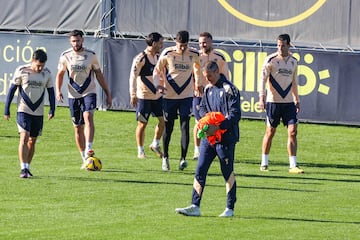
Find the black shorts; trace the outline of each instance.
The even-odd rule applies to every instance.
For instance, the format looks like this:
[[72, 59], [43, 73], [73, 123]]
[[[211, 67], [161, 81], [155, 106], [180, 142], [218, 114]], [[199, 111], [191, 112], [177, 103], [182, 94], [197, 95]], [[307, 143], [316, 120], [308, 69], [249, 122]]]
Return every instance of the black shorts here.
[[266, 105], [266, 123], [272, 127], [275, 128], [280, 124], [281, 119], [283, 123], [286, 127], [290, 124], [295, 124], [298, 122], [296, 110], [296, 107], [294, 103], [275, 103], [267, 102]]
[[21, 132], [25, 131], [30, 133], [30, 137], [37, 137], [41, 135], [43, 126], [43, 116], [36, 116], [32, 115], [22, 112], [18, 112], [17, 115], [17, 123], [19, 132]]
[[191, 96], [190, 98], [178, 99], [163, 99], [163, 103], [164, 115], [165, 121], [177, 119], [179, 114], [182, 117], [189, 117], [190, 119], [192, 103], [193, 98]]
[[71, 117], [74, 125], [82, 125], [84, 124], [83, 113], [85, 112], [94, 111], [96, 108], [96, 94], [89, 94], [81, 98], [69, 98], [69, 105]]
[[150, 114], [155, 117], [162, 117], [163, 115], [163, 108], [162, 103], [163, 105], [163, 100], [161, 96], [159, 99], [155, 100], [138, 99], [138, 101], [136, 111], [136, 117], [137, 121], [146, 122], [147, 122], [150, 116]]

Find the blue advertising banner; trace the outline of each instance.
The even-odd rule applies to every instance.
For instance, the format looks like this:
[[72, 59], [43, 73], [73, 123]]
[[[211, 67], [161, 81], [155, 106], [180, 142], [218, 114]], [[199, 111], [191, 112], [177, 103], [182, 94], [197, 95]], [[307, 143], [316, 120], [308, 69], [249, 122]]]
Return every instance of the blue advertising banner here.
[[[360, 74], [360, 58], [358, 54], [345, 52], [332, 52], [313, 50], [308, 50], [292, 48], [294, 55], [299, 61], [298, 77], [299, 91], [301, 102], [300, 120], [312, 122], [360, 125], [360, 112], [357, 107], [360, 100], [358, 92], [360, 85], [358, 78]], [[99, 61], [103, 63], [103, 72], [110, 87], [113, 98], [113, 110], [134, 110], [129, 103], [129, 77], [132, 60], [135, 55], [146, 48], [144, 40], [108, 39], [103, 39], [86, 37], [84, 45], [97, 53]], [[17, 66], [30, 62], [33, 51], [38, 48], [44, 48], [48, 54], [48, 61], [46, 65], [51, 71], [55, 82], [58, 60], [61, 52], [70, 47], [67, 36], [16, 34], [0, 34], [0, 101], [4, 103], [14, 70]], [[241, 107], [244, 118], [264, 118], [264, 113], [259, 109], [257, 88], [262, 65], [267, 55], [277, 50], [273, 47], [257, 47], [226, 45], [215, 45], [216, 49], [223, 53], [229, 65], [229, 71], [230, 80], [241, 90]], [[104, 94], [98, 87], [98, 107], [102, 108], [104, 101]], [[165, 42], [163, 47], [173, 45], [173, 42]], [[66, 93], [66, 79], [63, 86], [63, 93]], [[196, 43], [192, 43], [192, 47], [197, 47]], [[65, 103], [57, 105], [68, 105]]]
[[[299, 92], [301, 103], [301, 110], [298, 117], [303, 121], [358, 125], [360, 124], [360, 112], [356, 106], [360, 100], [360, 96], [357, 92], [360, 87], [360, 81], [357, 80], [360, 75], [360, 58], [357, 54], [344, 52], [331, 52], [299, 49], [293, 48], [291, 50], [299, 62], [298, 76]], [[241, 109], [245, 118], [264, 118], [265, 114], [259, 108], [257, 88], [260, 74], [263, 63], [267, 55], [275, 51], [277, 48], [269, 47], [257, 47], [226, 45], [216, 46], [217, 50], [223, 53], [229, 65], [230, 79], [241, 91]], [[129, 103], [129, 85], [128, 81], [132, 58], [139, 52], [144, 50], [146, 46], [143, 40], [121, 40], [107, 39], [104, 43], [104, 53], [105, 73], [110, 82], [112, 89], [115, 109], [132, 109]], [[165, 47], [174, 43], [166, 42]]]
[[[51, 70], [54, 83], [55, 85], [55, 79], [57, 71], [57, 66], [60, 55], [63, 51], [70, 48], [69, 37], [65, 35], [64, 36], [54, 35], [41, 35], [5, 33], [1, 33], [0, 36], [0, 101], [5, 102], [7, 92], [15, 70], [19, 66], [31, 62], [32, 55], [35, 50], [40, 48], [47, 52], [48, 60], [45, 66]], [[97, 53], [100, 63], [102, 63], [102, 40], [94, 38], [86, 37], [83, 45], [93, 50]], [[62, 90], [65, 97], [65, 101], [63, 104], [57, 103], [59, 105], [67, 105], [67, 100], [66, 96], [67, 90], [67, 80], [65, 77]], [[15, 102], [16, 98], [12, 101]]]

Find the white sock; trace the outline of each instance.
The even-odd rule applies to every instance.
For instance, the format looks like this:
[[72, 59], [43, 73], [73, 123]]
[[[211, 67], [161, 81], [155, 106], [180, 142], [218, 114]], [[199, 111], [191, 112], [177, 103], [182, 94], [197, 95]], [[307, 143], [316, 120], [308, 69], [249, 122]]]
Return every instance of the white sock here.
[[268, 161], [269, 155], [267, 154], [262, 154], [262, 157], [261, 166], [268, 166]]
[[200, 149], [200, 147], [199, 146], [195, 146], [194, 149], [194, 153], [199, 153]]
[[25, 163], [25, 167], [26, 169], [30, 169], [30, 164], [29, 163]]
[[92, 147], [93, 143], [91, 142], [86, 142], [86, 147], [85, 151], [87, 154], [88, 151], [92, 149]]
[[138, 146], [138, 153], [143, 153], [144, 151], [144, 146]]
[[80, 152], [81, 157], [84, 163], [85, 159], [85, 151], [81, 151], [83, 152]]
[[20, 163], [20, 165], [21, 169], [25, 169], [26, 167], [25, 163]]
[[297, 166], [296, 156], [289, 156], [290, 168], [293, 168]]
[[152, 146], [154, 147], [158, 147], [160, 144], [160, 139], [153, 139]]

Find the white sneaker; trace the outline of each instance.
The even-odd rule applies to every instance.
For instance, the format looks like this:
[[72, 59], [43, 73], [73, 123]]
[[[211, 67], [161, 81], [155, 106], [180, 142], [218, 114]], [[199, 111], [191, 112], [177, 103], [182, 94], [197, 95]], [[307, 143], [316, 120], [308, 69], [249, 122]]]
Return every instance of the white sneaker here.
[[199, 152], [195, 152], [193, 158], [193, 160], [198, 160], [200, 153]]
[[87, 160], [83, 160], [83, 162], [80, 168], [81, 170], [86, 169], [87, 165]]
[[234, 211], [232, 209], [226, 208], [223, 213], [218, 216], [221, 217], [233, 217], [234, 215]]
[[179, 165], [179, 170], [181, 170], [185, 169], [188, 165], [187, 161], [185, 159], [181, 159]]
[[197, 206], [193, 204], [188, 207], [182, 208], [176, 208], [175, 211], [177, 213], [182, 214], [186, 216], [200, 216], [200, 207]]
[[170, 171], [170, 168], [169, 161], [168, 157], [163, 157], [162, 160], [162, 170], [165, 171]]
[[139, 152], [137, 156], [139, 159], [146, 159], [146, 157], [145, 152]]

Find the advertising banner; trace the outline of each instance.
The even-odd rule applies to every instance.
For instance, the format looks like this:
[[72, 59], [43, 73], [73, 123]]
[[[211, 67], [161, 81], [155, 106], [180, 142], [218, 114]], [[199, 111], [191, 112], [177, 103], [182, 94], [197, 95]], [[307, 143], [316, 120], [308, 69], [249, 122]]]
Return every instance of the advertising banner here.
[[[290, 49], [299, 62], [298, 76], [299, 92], [301, 103], [301, 111], [298, 116], [302, 121], [316, 122], [350, 124], [360, 124], [360, 113], [356, 106], [360, 100], [360, 95], [356, 92], [360, 87], [360, 81], [357, 80], [360, 75], [360, 58], [356, 54], [340, 52], [331, 52], [297, 49]], [[230, 79], [241, 91], [241, 107], [244, 118], [262, 118], [265, 116], [259, 107], [257, 90], [260, 73], [264, 61], [267, 55], [276, 51], [276, 48], [266, 47], [256, 47], [227, 45], [215, 46], [225, 57], [229, 65]], [[116, 109], [132, 109], [129, 103], [129, 77], [132, 59], [136, 54], [145, 49], [145, 42], [142, 40], [121, 40], [107, 39], [104, 44], [105, 59], [104, 60], [106, 77], [110, 82], [112, 90], [114, 107]], [[165, 46], [172, 45], [175, 43], [169, 42], [165, 42]]]
[[[60, 55], [62, 52], [71, 47], [68, 36], [50, 35], [38, 35], [1, 33], [0, 36], [0, 101], [5, 102], [7, 92], [15, 70], [19, 66], [31, 62], [32, 55], [35, 50], [40, 48], [46, 51], [48, 59], [46, 66], [51, 71], [54, 83], [55, 85], [55, 79], [57, 71], [57, 66]], [[85, 37], [84, 47], [85, 46], [93, 50], [97, 53], [100, 63], [102, 63], [102, 40], [90, 37]], [[59, 105], [67, 105], [67, 79], [65, 76], [62, 90], [65, 98], [63, 103], [56, 103]], [[12, 101], [15, 102], [16, 98]]]
[[[356, 53], [316, 51], [292, 48], [291, 50], [299, 62], [298, 76], [299, 92], [301, 103], [301, 110], [298, 117], [303, 121], [360, 125], [360, 112], [357, 106], [360, 101], [358, 90], [360, 86], [358, 79], [360, 75], [360, 58]], [[70, 47], [68, 36], [13, 34], [0, 34], [0, 101], [4, 102], [14, 72], [17, 66], [30, 62], [32, 53], [38, 48], [44, 49], [48, 54], [48, 61], [46, 65], [52, 73], [54, 83], [57, 70], [57, 64], [61, 53]], [[113, 99], [113, 110], [134, 110], [129, 103], [129, 75], [133, 57], [146, 48], [145, 40], [102, 39], [86, 37], [84, 45], [97, 53], [99, 60], [102, 64], [105, 77], [110, 87]], [[226, 45], [216, 45], [215, 48], [222, 53], [228, 62], [230, 79], [239, 89], [241, 93], [241, 107], [244, 118], [264, 118], [264, 113], [259, 109], [257, 88], [261, 69], [266, 56], [277, 49], [272, 47], [257, 47]], [[98, 87], [98, 108], [102, 108], [105, 101], [103, 92]], [[64, 81], [62, 92], [66, 97], [67, 77]], [[164, 47], [175, 44], [168, 41], [164, 43]], [[66, 106], [68, 101], [65, 97], [65, 102], [56, 104]], [[192, 47], [197, 47], [196, 43], [192, 43]]]

